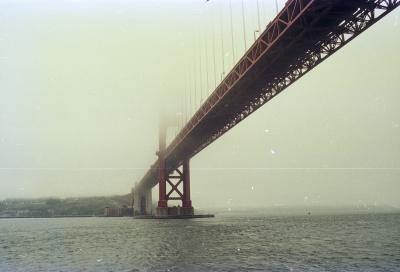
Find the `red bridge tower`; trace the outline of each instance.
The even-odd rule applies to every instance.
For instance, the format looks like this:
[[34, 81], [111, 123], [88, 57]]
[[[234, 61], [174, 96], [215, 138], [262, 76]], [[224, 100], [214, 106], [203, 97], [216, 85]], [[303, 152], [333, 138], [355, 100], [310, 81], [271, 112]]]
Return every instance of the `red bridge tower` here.
[[[157, 152], [158, 158], [158, 167], [159, 200], [155, 215], [158, 217], [167, 216], [179, 216], [192, 215], [194, 214], [194, 210], [192, 206], [190, 195], [190, 166], [189, 162], [190, 158], [184, 158], [181, 164], [176, 169], [170, 169], [166, 167], [165, 157], [166, 147], [167, 128], [176, 124], [173, 119], [161, 117], [160, 119], [159, 134], [159, 151]], [[182, 202], [182, 206], [174, 207], [168, 207], [168, 200], [179, 200]], [[167, 193], [167, 184], [169, 188]]]

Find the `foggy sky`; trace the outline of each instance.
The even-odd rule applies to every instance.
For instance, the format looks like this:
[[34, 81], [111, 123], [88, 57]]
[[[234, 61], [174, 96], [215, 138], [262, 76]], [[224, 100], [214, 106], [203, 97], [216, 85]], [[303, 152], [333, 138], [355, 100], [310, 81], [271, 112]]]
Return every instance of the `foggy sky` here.
[[[221, 76], [223, 58], [226, 72], [232, 67], [232, 48], [227, 1], [205, 3], [201, 1], [13, 1], [8, 0], [0, 2], [0, 199], [14, 197], [82, 196], [126, 194], [156, 159], [158, 115], [162, 104], [178, 116], [194, 113], [185, 111], [189, 91], [194, 97], [193, 74], [197, 74], [197, 86], [202, 86], [202, 94], [198, 90], [196, 103], [214, 88], [214, 73], [212, 62], [212, 48], [215, 43], [217, 79]], [[192, 200], [195, 207], [226, 207], [315, 204], [327, 205], [370, 204], [400, 205], [400, 91], [399, 55], [400, 41], [400, 10], [397, 9], [298, 81], [192, 159]], [[240, 1], [233, 1], [234, 33], [234, 47], [236, 61], [243, 53], [244, 47]], [[247, 47], [251, 44], [257, 24], [256, 0], [246, 2], [246, 37]], [[275, 12], [273, 2], [265, 0], [260, 7], [261, 24], [264, 28]], [[209, 83], [204, 70], [207, 46]], [[203, 66], [201, 82], [199, 64], [200, 58]], [[221, 36], [224, 43], [224, 54], [221, 53]], [[224, 34], [219, 33], [221, 23]], [[171, 130], [170, 139], [176, 134]], [[155, 199], [158, 191], [153, 190]]]

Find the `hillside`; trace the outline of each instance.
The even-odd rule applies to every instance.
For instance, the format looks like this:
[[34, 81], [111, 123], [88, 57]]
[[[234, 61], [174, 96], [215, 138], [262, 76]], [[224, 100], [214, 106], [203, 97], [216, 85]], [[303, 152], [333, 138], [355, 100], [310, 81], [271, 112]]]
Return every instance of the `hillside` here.
[[105, 197], [93, 197], [71, 198], [64, 198], [66, 199], [56, 198], [30, 199], [7, 199], [0, 202], [0, 217], [43, 217], [66, 216], [98, 216], [103, 215], [104, 209], [106, 207], [114, 207], [131, 206], [131, 194], [123, 195]]

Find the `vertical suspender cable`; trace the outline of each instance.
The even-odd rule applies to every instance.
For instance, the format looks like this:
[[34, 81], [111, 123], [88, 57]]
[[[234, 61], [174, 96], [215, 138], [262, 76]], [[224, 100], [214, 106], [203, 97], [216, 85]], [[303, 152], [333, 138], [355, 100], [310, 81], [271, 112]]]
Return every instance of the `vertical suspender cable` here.
[[186, 123], [187, 123], [190, 117], [191, 102], [190, 99], [191, 99], [192, 83], [190, 73], [191, 73], [189, 68], [187, 71], [189, 76], [188, 79], [188, 87], [186, 97], [187, 95], [187, 100], [186, 117]]
[[192, 111], [193, 107], [192, 104], [193, 88], [194, 83], [193, 78], [191, 72], [192, 74], [192, 70], [190, 67], [189, 72], [189, 77], [190, 87], [191, 85], [189, 92], [189, 113], [188, 111], [190, 118], [189, 116], [189, 120], [191, 119], [192, 115]]
[[233, 13], [232, 8], [232, 2], [233, 1], [229, 0], [230, 16], [231, 35], [232, 50], [233, 66], [235, 63], [235, 54], [234, 43], [233, 26], [233, 16], [232, 11]]
[[202, 62], [201, 45], [201, 39], [200, 35], [202, 35], [199, 33], [198, 45], [199, 63], [199, 74], [200, 78], [199, 87], [199, 107], [201, 104], [203, 88], [203, 83]]
[[185, 87], [181, 96], [181, 113], [180, 117], [181, 123], [181, 129], [183, 128], [184, 120], [185, 103], [185, 92], [187, 83], [185, 81], [185, 86], [183, 87]]
[[[186, 72], [188, 76], [188, 81], [186, 95], [186, 122], [187, 124], [190, 114], [190, 94], [192, 87], [191, 76], [190, 74], [191, 72], [189, 68], [190, 68], [190, 62], [187, 66]], [[190, 58], [189, 59], [190, 61]]]
[[180, 115], [181, 123], [181, 130], [183, 127], [184, 122], [185, 120], [184, 121], [185, 114], [184, 116], [185, 108], [185, 92], [187, 83], [185, 83], [185, 87], [181, 96], [181, 117]]
[[277, 0], [275, 0], [276, 12], [277, 15], [278, 13], [278, 4]]
[[216, 86], [216, 79], [217, 75], [216, 68], [216, 59], [215, 50], [216, 52], [215, 43], [215, 11], [216, 10], [212, 9], [212, 16], [211, 14], [212, 19], [211, 23], [212, 31], [212, 53], [213, 63], [214, 81], [214, 86], [211, 91], [212, 92], [213, 92]]
[[216, 71], [216, 59], [215, 50], [216, 52], [215, 43], [215, 34], [214, 17], [216, 16], [213, 16], [212, 33], [212, 37], [213, 53], [213, 62], [214, 78], [214, 88], [215, 88], [217, 84], [216, 81], [216, 76], [217, 72]]
[[[190, 73], [190, 69], [187, 69], [186, 72], [188, 76], [188, 82], [186, 96], [186, 122], [187, 124], [190, 114], [190, 94], [192, 87], [192, 85]], [[189, 65], [188, 68], [190, 67]]]
[[263, 31], [264, 29], [265, 28], [266, 28], [265, 26], [267, 25], [265, 20], [266, 20], [268, 14], [267, 9], [265, 6], [265, 1], [261, 1], [261, 6], [260, 8], [261, 12], [260, 10], [261, 16], [259, 17], [263, 18]]
[[222, 63], [222, 67], [221, 82], [224, 77], [225, 75], [225, 59], [224, 61], [225, 55], [224, 49], [223, 30], [223, 1], [221, 1], [220, 10], [220, 29], [221, 45]]
[[209, 89], [209, 73], [208, 69], [209, 65], [208, 56], [208, 45], [207, 41], [206, 36], [204, 36], [205, 48], [205, 65], [206, 77], [206, 81], [207, 85], [206, 86], [205, 95], [204, 99], [206, 99], [208, 95]]
[[244, 46], [245, 50], [243, 51], [247, 51], [246, 35], [245, 19], [244, 8], [244, 0], [241, 1], [242, 12], [242, 16], [243, 32]]
[[187, 73], [187, 68], [185, 72], [186, 76], [186, 81], [184, 93], [184, 122], [185, 124], [187, 121], [187, 92], [189, 88], [190, 84], [190, 81], [188, 80]]
[[258, 30], [260, 34], [261, 32], [261, 26], [260, 17], [260, 13], [259, 0], [256, 1], [257, 6], [257, 10], [258, 26]]
[[[193, 111], [195, 112], [197, 108], [197, 79], [196, 66], [196, 62], [194, 62], [193, 69], [194, 77], [193, 75], [194, 81], [194, 96]], [[196, 59], [195, 57], [194, 59]]]
[[213, 64], [214, 80], [214, 84], [210, 91], [211, 94], [214, 90], [216, 85], [216, 69], [215, 52], [215, 12], [213, 8], [211, 11], [212, 12], [210, 18], [211, 16], [211, 21], [212, 39], [212, 58]]

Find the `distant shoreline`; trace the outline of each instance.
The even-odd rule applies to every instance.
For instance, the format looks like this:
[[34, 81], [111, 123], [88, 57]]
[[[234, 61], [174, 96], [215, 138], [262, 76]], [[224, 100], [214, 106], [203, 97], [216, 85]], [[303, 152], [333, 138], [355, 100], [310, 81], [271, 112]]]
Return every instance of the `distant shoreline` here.
[[109, 207], [113, 208], [129, 206], [131, 202], [131, 197], [128, 193], [127, 195], [113, 196], [78, 198], [67, 198], [63, 199], [59, 198], [29, 199], [7, 199], [0, 202], [0, 219], [5, 218], [66, 218], [77, 217], [75, 218], [84, 217], [86, 218], [91, 217], [101, 217], [105, 215], [104, 212], [105, 207]]
[[[365, 210], [331, 211], [313, 211], [309, 213], [307, 212], [302, 213], [300, 212], [276, 213], [264, 212], [259, 210], [247, 215], [271, 217], [280, 216], [286, 217], [299, 216], [344, 216], [353, 215], [392, 214], [400, 214], [400, 210], [396, 209], [397, 210], [383, 210], [377, 211], [369, 210]], [[61, 215], [59, 216], [24, 216], [20, 216], [0, 217], [0, 219], [37, 219], [76, 218], [133, 218], [133, 216], [115, 216], [93, 215]], [[237, 215], [245, 215], [246, 211], [235, 210], [237, 211], [229, 211], [231, 212], [224, 211], [217, 212], [215, 213], [221, 216], [226, 215], [232, 216]]]
[[43, 217], [35, 216], [16, 216], [4, 217], [0, 217], [0, 219], [27, 219], [44, 218], [82, 218], [99, 217], [105, 217], [107, 216], [97, 215], [63, 215], [61, 216], [41, 216]]
[[131, 216], [113, 216], [95, 215], [75, 215], [67, 216], [69, 215], [65, 215], [61, 216], [51, 216], [45, 217], [47, 216], [40, 217], [28, 216], [24, 217], [20, 216], [10, 217], [0, 217], [0, 221], [2, 219], [42, 219], [61, 218], [114, 218], [133, 217]]

